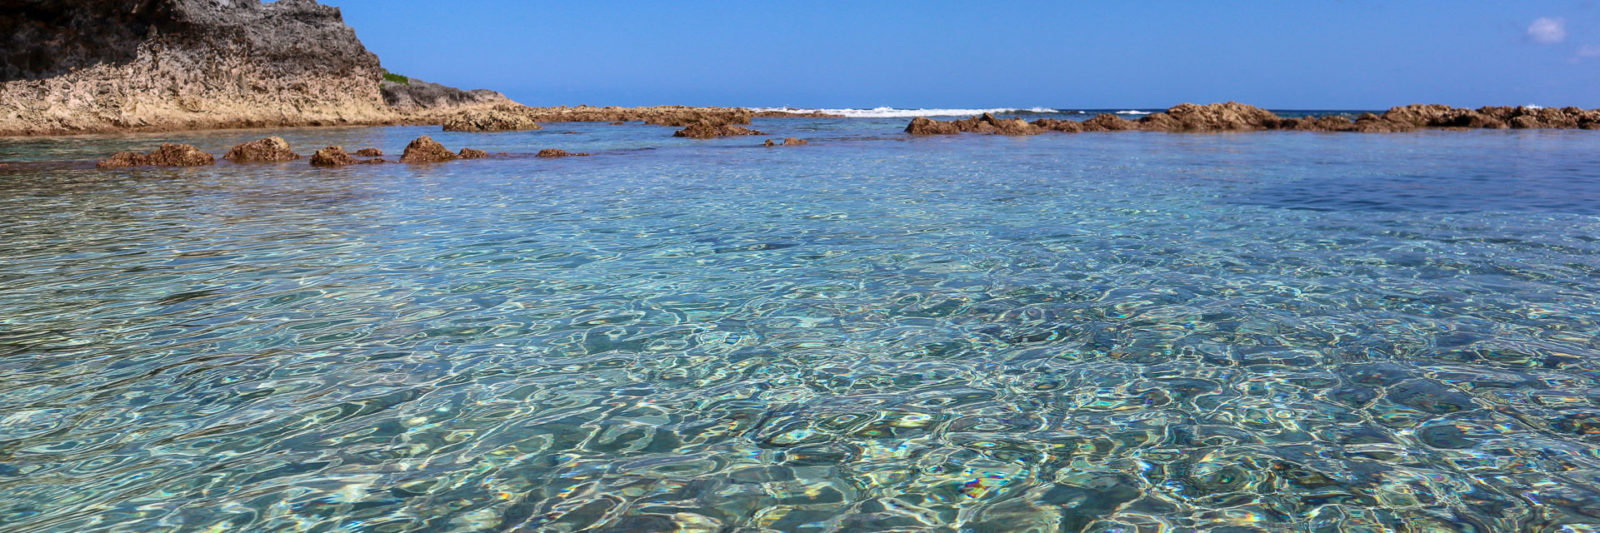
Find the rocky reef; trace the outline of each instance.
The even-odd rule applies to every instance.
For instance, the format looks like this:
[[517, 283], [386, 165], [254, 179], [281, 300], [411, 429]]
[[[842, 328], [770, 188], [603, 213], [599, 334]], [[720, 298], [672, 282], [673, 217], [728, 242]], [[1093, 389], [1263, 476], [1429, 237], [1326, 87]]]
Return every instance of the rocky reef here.
[[539, 158], [560, 158], [567, 157], [590, 156], [590, 153], [572, 153], [561, 149], [547, 148], [539, 151], [535, 156]]
[[442, 126], [445, 131], [481, 132], [534, 130], [543, 129], [528, 113], [517, 112], [514, 107], [507, 106], [499, 108], [473, 109], [444, 119]]
[[684, 137], [694, 139], [707, 139], [731, 136], [767, 135], [767, 133], [746, 128], [738, 125], [727, 123], [722, 123], [706, 120], [688, 124], [685, 128], [674, 133], [674, 137]]
[[191, 145], [177, 144], [163, 144], [156, 150], [146, 154], [131, 152], [119, 152], [99, 162], [96, 167], [105, 170], [146, 166], [177, 167], [208, 166], [215, 163], [215, 157]]
[[1586, 110], [1580, 108], [1490, 107], [1463, 109], [1442, 105], [1411, 105], [1392, 108], [1382, 114], [1365, 113], [1353, 119], [1333, 115], [1284, 118], [1264, 109], [1235, 102], [1201, 105], [1185, 103], [1131, 122], [1113, 114], [1101, 114], [1083, 122], [1042, 118], [1029, 123], [1019, 118], [1001, 119], [989, 114], [953, 121], [938, 121], [922, 117], [914, 118], [903, 131], [916, 135], [945, 135], [961, 133], [979, 133], [1013, 135], [1032, 135], [1048, 131], [1069, 132], [1113, 131], [1214, 132], [1280, 130], [1338, 132], [1405, 132], [1421, 128], [1514, 129], [1554, 128], [1575, 129], [1600, 129], [1600, 109]]
[[395, 116], [380, 94], [381, 68], [377, 57], [364, 48], [337, 8], [320, 5], [313, 0], [281, 0], [270, 3], [247, 0], [0, 0], [0, 40], [6, 53], [0, 55], [0, 135], [38, 135], [100, 132], [381, 123]]

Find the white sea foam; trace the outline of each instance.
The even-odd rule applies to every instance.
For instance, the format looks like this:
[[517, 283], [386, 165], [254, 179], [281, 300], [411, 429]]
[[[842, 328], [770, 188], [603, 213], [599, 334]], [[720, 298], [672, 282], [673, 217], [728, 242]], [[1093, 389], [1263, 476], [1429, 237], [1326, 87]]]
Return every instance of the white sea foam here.
[[821, 113], [852, 118], [902, 118], [919, 117], [971, 116], [986, 113], [1000, 114], [1005, 113], [1057, 113], [1056, 109], [1042, 107], [1024, 108], [951, 109], [936, 108], [930, 109], [907, 109], [887, 107], [881, 107], [870, 109], [816, 109], [780, 107], [752, 108], [752, 111], [760, 112], [771, 111], [795, 113]]
[[1151, 114], [1150, 112], [1135, 110], [1124, 110], [1120, 111], [1116, 111], [1115, 113], [1121, 115], [1144, 115]]

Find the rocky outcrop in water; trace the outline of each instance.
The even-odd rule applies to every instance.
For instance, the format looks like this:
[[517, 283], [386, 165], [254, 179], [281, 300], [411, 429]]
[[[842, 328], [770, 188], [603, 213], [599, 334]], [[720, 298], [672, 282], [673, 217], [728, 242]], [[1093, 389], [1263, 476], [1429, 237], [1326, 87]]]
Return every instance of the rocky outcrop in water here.
[[133, 152], [121, 152], [97, 163], [97, 169], [116, 169], [146, 166], [179, 167], [205, 166], [215, 164], [214, 156], [190, 145], [176, 144], [162, 144], [158, 149], [147, 154], [141, 154]]
[[282, 0], [264, 4], [255, 0], [0, 0], [0, 87], [0, 135], [30, 135], [122, 131], [379, 123], [392, 119], [393, 113], [384, 103], [379, 90], [381, 71], [377, 57], [366, 50], [336, 8], [320, 5], [313, 0]]
[[519, 112], [513, 107], [502, 107], [498, 108], [474, 109], [446, 118], [441, 126], [446, 131], [479, 132], [538, 130], [543, 127], [532, 119], [529, 113]]
[[434, 163], [450, 161], [458, 159], [478, 159], [488, 157], [488, 153], [484, 151], [470, 148], [464, 148], [455, 154], [427, 135], [416, 139], [407, 145], [400, 159], [401, 163]]
[[735, 136], [766, 135], [766, 133], [742, 127], [737, 125], [724, 123], [717, 123], [709, 121], [703, 121], [690, 124], [685, 128], [674, 133], [674, 137], [684, 137], [694, 139], [709, 139], [721, 137]]
[[280, 137], [270, 137], [235, 146], [224, 155], [224, 159], [237, 163], [262, 162], [279, 162], [292, 161], [302, 157], [291, 151], [289, 143]]
[[310, 159], [310, 164], [314, 166], [333, 167], [357, 164], [363, 162], [356, 159], [344, 151], [341, 146], [329, 146], [315, 152]]
[[400, 162], [405, 163], [432, 163], [450, 161], [458, 158], [457, 154], [451, 152], [441, 144], [426, 135], [414, 140], [405, 147]]
[[1392, 108], [1381, 115], [1366, 113], [1353, 120], [1333, 115], [1284, 118], [1264, 109], [1232, 102], [1205, 105], [1181, 104], [1161, 113], [1152, 114], [1131, 122], [1113, 114], [1101, 114], [1083, 122], [1053, 119], [1040, 119], [1027, 124], [1020, 119], [1000, 119], [987, 114], [955, 121], [937, 121], [922, 117], [914, 118], [904, 131], [919, 135], [951, 134], [964, 132], [1015, 135], [1029, 135], [1049, 131], [1069, 132], [1110, 131], [1219, 132], [1274, 130], [1381, 133], [1413, 131], [1420, 128], [1500, 129], [1563, 128], [1600, 129], [1600, 111], [1577, 108], [1484, 107], [1475, 110], [1439, 105], [1412, 105]]
[[808, 144], [808, 141], [798, 138], [788, 137], [779, 142], [773, 139], [768, 139], [764, 142], [764, 146], [768, 147], [783, 146], [799, 146]]
[[382, 151], [376, 148], [365, 148], [356, 151], [353, 155], [365, 157], [379, 157], [383, 155]]
[[1269, 111], [1253, 106], [1231, 102], [1217, 104], [1201, 105], [1186, 103], [1170, 108], [1164, 113], [1157, 113], [1141, 118], [1138, 122], [1137, 128], [1149, 131], [1192, 131], [1197, 132], [1220, 131], [1246, 131], [1276, 128], [1282, 119]]

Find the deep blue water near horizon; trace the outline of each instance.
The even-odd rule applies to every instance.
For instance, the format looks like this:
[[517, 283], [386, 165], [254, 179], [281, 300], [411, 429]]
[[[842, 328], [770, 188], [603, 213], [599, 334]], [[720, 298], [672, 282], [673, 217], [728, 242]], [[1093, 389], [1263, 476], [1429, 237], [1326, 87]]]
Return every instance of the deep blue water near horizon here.
[[[761, 136], [693, 142], [654, 125], [552, 124], [537, 132], [465, 134], [415, 126], [0, 140], [0, 161], [91, 160], [113, 151], [186, 141], [218, 154], [237, 143], [281, 133], [303, 154], [323, 145], [378, 146], [392, 155], [417, 135], [516, 156], [424, 166], [386, 165], [317, 169], [298, 163], [98, 172], [81, 163], [12, 165], [0, 178], [0, 530], [11, 531], [890, 531], [1283, 531], [1596, 531], [1600, 518], [1600, 131], [1429, 131], [1401, 134], [1252, 133], [1228, 134], [1099, 133], [915, 138], [899, 133], [907, 119], [771, 119], [753, 127], [811, 145], [764, 149]], [[545, 147], [597, 155], [548, 161], [524, 156]]]

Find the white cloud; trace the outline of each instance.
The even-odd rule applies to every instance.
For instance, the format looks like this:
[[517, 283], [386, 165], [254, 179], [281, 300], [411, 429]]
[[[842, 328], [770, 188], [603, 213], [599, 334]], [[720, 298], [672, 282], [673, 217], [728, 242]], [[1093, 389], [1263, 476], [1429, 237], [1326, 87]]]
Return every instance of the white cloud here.
[[1600, 45], [1592, 45], [1585, 45], [1579, 48], [1576, 53], [1579, 58], [1595, 58], [1600, 57]]
[[1534, 42], [1542, 44], [1557, 44], [1565, 41], [1567, 34], [1564, 20], [1557, 18], [1539, 18], [1530, 25], [1527, 31], [1528, 35]]

